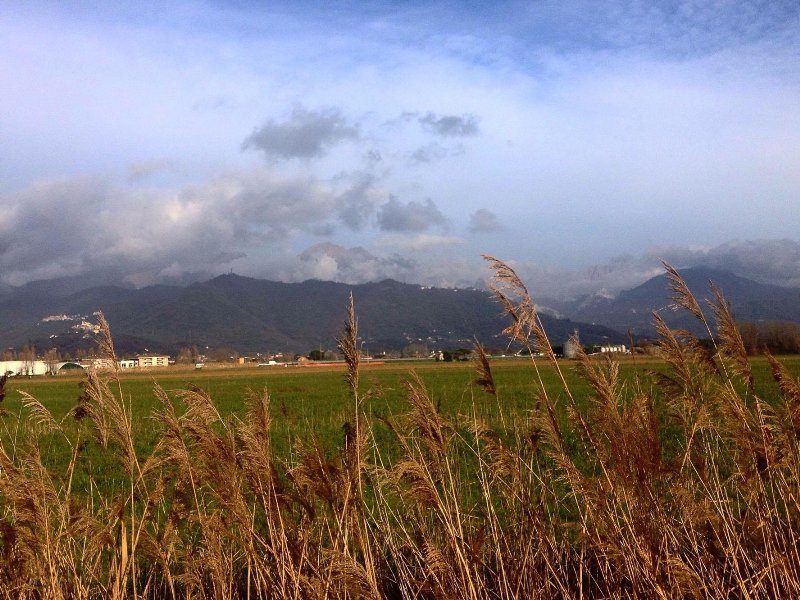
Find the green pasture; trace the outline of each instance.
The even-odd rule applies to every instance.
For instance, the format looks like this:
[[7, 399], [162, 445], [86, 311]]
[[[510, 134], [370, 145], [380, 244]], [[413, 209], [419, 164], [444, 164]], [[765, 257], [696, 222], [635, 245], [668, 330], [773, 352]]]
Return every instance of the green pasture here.
[[[205, 370], [172, 370], [121, 375], [121, 388], [126, 402], [131, 408], [137, 451], [143, 458], [148, 455], [158, 438], [161, 427], [151, 414], [159, 407], [152, 390], [157, 383], [174, 396], [192, 384], [207, 391], [224, 419], [243, 416], [249, 392], [270, 392], [273, 420], [273, 445], [278, 455], [289, 456], [297, 440], [309, 441], [316, 437], [324, 447], [332, 451], [341, 444], [343, 423], [352, 420], [353, 410], [342, 368], [259, 368], [249, 367]], [[524, 418], [527, 410], [533, 407], [536, 375], [530, 361], [501, 359], [491, 363], [498, 390], [497, 401], [473, 383], [476, 373], [473, 363], [422, 363], [366, 366], [361, 370], [361, 391], [368, 394], [364, 409], [372, 417], [397, 416], [409, 410], [404, 399], [412, 368], [418, 375], [441, 412], [453, 420], [476, 415], [499, 427], [502, 419], [507, 423], [514, 418]], [[42, 377], [38, 378], [15, 378], [6, 385], [6, 395], [0, 420], [0, 440], [7, 449], [25, 441], [19, 417], [23, 413], [21, 389], [43, 402], [73, 440], [79, 427], [68, 414], [80, 394], [80, 377]], [[119, 475], [114, 459], [99, 449], [94, 441], [85, 439], [77, 485], [83, 485], [90, 475], [96, 481], [112, 485]], [[61, 435], [48, 435], [41, 440], [44, 463], [61, 473], [70, 459], [69, 447]], [[620, 367], [623, 379], [629, 387], [637, 377], [648, 386], [647, 372], [667, 369], [663, 363], [625, 360]], [[778, 397], [766, 360], [754, 359], [753, 364], [759, 396], [768, 400]], [[539, 362], [538, 367], [550, 395], [564, 414], [565, 394], [560, 380], [552, 367]], [[564, 361], [561, 367], [571, 391], [582, 405], [590, 397], [590, 388], [577, 376], [574, 362]], [[375, 438], [381, 450], [391, 451], [391, 435], [379, 419], [373, 418]], [[800, 357], [784, 357], [783, 362], [794, 375], [800, 374]]]

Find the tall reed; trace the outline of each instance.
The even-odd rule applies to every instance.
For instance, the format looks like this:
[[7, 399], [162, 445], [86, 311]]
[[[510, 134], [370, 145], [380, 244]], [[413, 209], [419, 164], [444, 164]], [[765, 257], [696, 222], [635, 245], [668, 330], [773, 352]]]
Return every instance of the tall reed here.
[[[774, 357], [769, 357], [780, 400], [771, 404], [759, 397], [734, 317], [719, 290], [707, 309], [692, 296], [676, 269], [666, 265], [675, 304], [701, 321], [715, 340], [711, 351], [688, 331], [671, 331], [657, 313], [654, 317], [666, 370], [624, 379], [614, 359], [597, 360], [580, 352], [575, 366], [592, 391], [582, 398], [568, 384], [565, 362], [557, 360], [527, 287], [508, 264], [488, 256], [495, 297], [509, 317], [508, 338], [530, 349], [533, 393], [523, 411], [509, 410], [484, 349], [477, 340], [474, 410], [467, 415], [442, 414], [421, 378], [412, 372], [406, 384], [407, 411], [402, 414], [372, 419], [365, 408], [376, 392], [361, 385], [357, 314], [351, 297], [339, 346], [347, 364], [345, 383], [351, 401], [339, 446], [325, 447], [313, 437], [297, 430], [289, 456], [279, 455], [272, 449], [272, 398], [267, 390], [250, 393], [244, 414], [223, 419], [208, 392], [193, 386], [174, 395], [156, 385], [158, 442], [146, 455], [137, 449], [130, 403], [115, 373], [87, 372], [78, 401], [66, 421], [56, 421], [42, 401], [24, 393], [22, 414], [3, 413], [0, 453], [0, 596], [4, 598], [424, 598], [755, 598], [800, 597], [800, 489], [800, 383]], [[102, 451], [120, 475], [114, 486], [104, 485], [90, 470], [88, 489], [76, 489], [76, 473], [84, 466], [87, 445]], [[44, 466], [55, 439], [70, 450], [69, 466], [58, 473]], [[101, 346], [110, 359], [115, 354], [108, 325], [101, 316]], [[395, 443], [391, 450], [377, 442], [376, 429], [387, 430]], [[545, 371], [556, 373], [557, 388], [546, 384]], [[486, 402], [496, 406], [495, 411], [479, 410]]]

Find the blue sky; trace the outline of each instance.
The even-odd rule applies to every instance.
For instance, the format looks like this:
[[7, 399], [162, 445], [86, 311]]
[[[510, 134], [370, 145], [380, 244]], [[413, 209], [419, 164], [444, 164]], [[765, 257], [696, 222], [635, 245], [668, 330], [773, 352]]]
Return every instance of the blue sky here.
[[485, 252], [509, 259], [547, 295], [625, 287], [653, 273], [659, 257], [686, 263], [737, 264], [745, 275], [776, 271], [768, 280], [800, 283], [800, 6], [795, 2], [467, 2], [221, 3], [188, 1], [171, 3], [23, 3], [1, 12], [0, 43], [0, 278], [12, 283], [67, 274], [110, 272], [138, 285], [230, 271], [291, 281], [314, 277], [356, 282], [385, 277], [430, 284], [471, 285], [486, 276], [478, 255]]

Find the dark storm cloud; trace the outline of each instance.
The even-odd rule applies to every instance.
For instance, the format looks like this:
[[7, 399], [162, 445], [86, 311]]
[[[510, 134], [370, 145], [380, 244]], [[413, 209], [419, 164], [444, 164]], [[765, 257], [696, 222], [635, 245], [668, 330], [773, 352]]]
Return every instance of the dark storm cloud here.
[[419, 123], [428, 131], [442, 137], [463, 137], [478, 135], [478, 121], [475, 115], [470, 114], [458, 115], [440, 115], [430, 112], [418, 119]]
[[417, 232], [426, 230], [433, 226], [445, 226], [447, 222], [446, 218], [439, 210], [431, 199], [426, 199], [424, 203], [420, 203], [413, 201], [404, 204], [392, 196], [389, 201], [380, 207], [377, 217], [380, 228], [385, 231], [408, 232]]
[[323, 156], [331, 147], [342, 141], [359, 138], [359, 127], [349, 122], [338, 109], [324, 109], [314, 112], [299, 106], [294, 108], [291, 116], [287, 121], [279, 122], [268, 120], [262, 127], [257, 129], [242, 142], [242, 149], [249, 149], [253, 148], [262, 151], [269, 158], [287, 159], [296, 158], [315, 158]]
[[470, 221], [469, 228], [472, 233], [486, 233], [502, 231], [504, 228], [498, 220], [496, 215], [487, 209], [481, 208], [470, 215]]

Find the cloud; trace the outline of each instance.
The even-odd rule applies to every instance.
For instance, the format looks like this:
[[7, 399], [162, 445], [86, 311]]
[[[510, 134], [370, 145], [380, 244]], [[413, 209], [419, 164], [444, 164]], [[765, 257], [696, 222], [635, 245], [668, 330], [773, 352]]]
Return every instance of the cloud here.
[[454, 157], [463, 156], [465, 153], [464, 145], [460, 143], [452, 144], [448, 147], [438, 143], [434, 142], [418, 148], [410, 154], [409, 161], [411, 165], [429, 164], [443, 160], [449, 157]]
[[337, 212], [340, 219], [350, 230], [359, 231], [365, 226], [375, 210], [375, 205], [385, 199], [385, 194], [380, 190], [376, 188], [376, 178], [368, 173], [356, 173], [354, 183], [336, 198]]
[[359, 127], [351, 123], [344, 117], [339, 109], [324, 109], [314, 112], [297, 105], [293, 110], [289, 121], [279, 122], [270, 119], [261, 128], [257, 129], [242, 142], [242, 149], [254, 148], [262, 151], [267, 157], [280, 159], [303, 158], [307, 159], [321, 157], [331, 148], [340, 142], [359, 138]]
[[679, 269], [699, 267], [728, 271], [740, 276], [764, 283], [789, 287], [800, 287], [800, 242], [787, 239], [775, 240], [754, 240], [730, 242], [713, 247], [681, 246], [667, 246], [650, 248], [640, 255], [621, 255], [583, 269], [573, 270], [547, 266], [528, 261], [520, 261], [513, 263], [532, 291], [535, 299], [553, 300], [573, 299], [583, 295], [600, 294], [613, 296], [624, 290], [633, 288], [653, 277], [663, 274], [662, 259]]
[[264, 169], [226, 173], [203, 183], [177, 189], [119, 189], [103, 178], [80, 177], [42, 181], [20, 192], [0, 195], [0, 270], [7, 281], [20, 283], [33, 279], [112, 268], [127, 274], [136, 273], [141, 277], [214, 270], [250, 256], [254, 260], [285, 252], [284, 248], [293, 236], [311, 234], [338, 218], [343, 182], [324, 182], [308, 177], [280, 177]]
[[92, 220], [101, 214], [110, 191], [108, 184], [98, 178], [83, 176], [71, 178], [61, 178], [38, 182], [26, 189], [16, 193], [0, 195], [0, 270], [7, 278], [14, 273], [25, 272], [39, 273], [42, 279], [62, 274], [59, 265], [67, 269], [83, 262], [87, 249], [87, 244], [97, 235]]
[[365, 159], [366, 163], [370, 166], [375, 166], [383, 162], [383, 157], [378, 149], [373, 148], [367, 151], [365, 155]]
[[474, 136], [478, 134], [478, 121], [475, 115], [469, 114], [459, 115], [446, 115], [440, 116], [434, 113], [430, 112], [419, 118], [418, 121], [426, 130], [438, 136], [445, 137], [463, 137]]
[[392, 195], [387, 203], [383, 204], [378, 211], [378, 223], [381, 229], [385, 231], [412, 232], [423, 231], [433, 226], [443, 226], [447, 225], [447, 220], [431, 199], [426, 199], [424, 203], [413, 201], [403, 204]]
[[[515, 259], [537, 277], [544, 293], [623, 289], [641, 282], [664, 256], [734, 266], [773, 280], [792, 270], [790, 249], [748, 248], [745, 242], [727, 250], [687, 249], [692, 242], [715, 246], [726, 240], [745, 237], [796, 237], [800, 230], [798, 156], [800, 67], [797, 1], [647, 3], [642, 1], [505, 3], [499, 7], [462, 10], [447, 1], [423, 8], [377, 3], [368, 10], [293, 6], [275, 11], [253, 3], [204, 3], [192, 0], [131, 22], [127, 9], [58, 8], [58, 3], [18, 9], [0, 24], [7, 51], [0, 58], [0, 84], [16, 91], [1, 98], [4, 139], [14, 149], [0, 165], [0, 276], [56, 273], [120, 262], [140, 272], [188, 269], [246, 254], [230, 264], [255, 274], [287, 272], [301, 248], [324, 239], [381, 252], [374, 232], [439, 232], [417, 219], [397, 217], [413, 207], [387, 201], [391, 190], [404, 199], [436, 198], [436, 216], [468, 215], [486, 206], [508, 230], [508, 235], [471, 236], [456, 250], [474, 274], [479, 251]], [[419, 280], [463, 281], [450, 256], [439, 269], [416, 257]], [[179, 169], [159, 172], [157, 162], [133, 165], [134, 180], [122, 183], [129, 165], [149, 156], [173, 156]], [[281, 175], [244, 173], [263, 157], [281, 166]], [[642, 249], [657, 243], [675, 244], [666, 255], [641, 256]], [[96, 178], [43, 181], [61, 173], [100, 173]], [[454, 161], [453, 148], [461, 143], [470, 151]], [[185, 213], [188, 227], [169, 220]], [[758, 261], [760, 251], [776, 262]]]
[[470, 219], [469, 230], [474, 233], [488, 233], [502, 231], [505, 229], [504, 228], [497, 218], [495, 214], [487, 209], [481, 208], [470, 215]]
[[776, 240], [754, 240], [729, 242], [710, 249], [704, 253], [700, 252], [695, 261], [689, 260], [689, 264], [695, 264], [733, 272], [741, 276], [761, 282], [791, 287], [800, 287], [800, 242], [788, 239], [778, 239]]
[[175, 170], [177, 166], [176, 161], [168, 158], [157, 158], [136, 162], [129, 164], [127, 168], [128, 179], [135, 182], [146, 179], [152, 176], [170, 172]]
[[420, 243], [416, 248], [405, 247], [401, 252], [396, 242], [401, 245], [408, 242], [410, 238], [394, 234], [383, 237], [378, 249], [370, 251], [362, 247], [347, 247], [331, 243], [316, 244], [302, 252], [290, 272], [286, 272], [285, 279], [302, 280], [310, 278], [327, 279], [356, 284], [381, 280], [389, 278], [404, 282], [443, 287], [466, 287], [481, 286], [480, 276], [476, 276], [476, 263], [450, 251], [460, 242], [457, 238], [445, 239], [445, 236], [431, 236], [424, 234], [410, 237]]
[[380, 280], [388, 278], [406, 281], [410, 275], [414, 274], [417, 264], [414, 260], [394, 254], [380, 258], [361, 247], [349, 248], [328, 242], [324, 242], [313, 246], [303, 251], [299, 256], [299, 263], [296, 275], [297, 279], [317, 279], [337, 281], [354, 284]]
[[412, 152], [409, 159], [412, 164], [429, 164], [443, 159], [447, 157], [449, 153], [447, 148], [437, 143], [432, 143], [419, 148]]
[[383, 236], [376, 241], [376, 245], [395, 249], [404, 252], [415, 252], [426, 251], [434, 248], [458, 245], [465, 243], [462, 238], [455, 236], [420, 233], [409, 235], [392, 233]]

